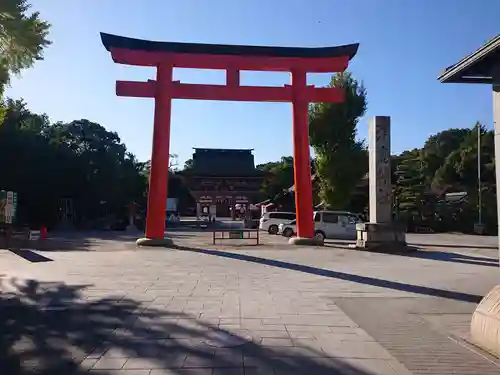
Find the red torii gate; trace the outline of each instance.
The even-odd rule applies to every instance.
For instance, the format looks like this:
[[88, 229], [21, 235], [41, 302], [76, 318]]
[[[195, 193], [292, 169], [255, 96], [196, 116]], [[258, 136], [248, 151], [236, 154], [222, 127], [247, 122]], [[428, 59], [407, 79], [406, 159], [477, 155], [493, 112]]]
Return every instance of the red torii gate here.
[[[164, 241], [166, 198], [167, 200], [171, 107], [172, 99], [224, 100], [233, 101], [292, 102], [293, 108], [293, 137], [295, 196], [297, 220], [297, 237], [305, 239], [314, 239], [312, 188], [310, 161], [308, 119], [308, 105], [312, 102], [342, 102], [344, 96], [341, 90], [334, 88], [317, 88], [307, 84], [306, 73], [343, 72], [356, 53], [359, 45], [355, 44], [333, 47], [315, 48], [241, 46], [162, 42], [148, 41], [101, 33], [102, 42], [116, 63], [131, 65], [157, 67], [157, 78], [146, 82], [116, 81], [116, 94], [120, 96], [154, 98], [155, 102], [153, 141], [145, 237], [153, 245]], [[184, 84], [179, 81], [172, 81], [174, 67], [226, 70], [226, 85], [196, 84]], [[240, 86], [240, 74], [242, 70], [291, 72], [292, 84], [281, 87]]]

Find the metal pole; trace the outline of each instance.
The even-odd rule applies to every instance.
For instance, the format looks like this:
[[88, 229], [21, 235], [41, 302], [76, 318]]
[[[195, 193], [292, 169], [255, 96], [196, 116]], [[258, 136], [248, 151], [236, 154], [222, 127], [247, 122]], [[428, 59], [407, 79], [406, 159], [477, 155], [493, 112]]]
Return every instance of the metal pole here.
[[479, 123], [477, 125], [477, 148], [478, 156], [477, 154], [478, 178], [478, 223], [482, 225], [482, 199], [481, 178], [481, 127]]

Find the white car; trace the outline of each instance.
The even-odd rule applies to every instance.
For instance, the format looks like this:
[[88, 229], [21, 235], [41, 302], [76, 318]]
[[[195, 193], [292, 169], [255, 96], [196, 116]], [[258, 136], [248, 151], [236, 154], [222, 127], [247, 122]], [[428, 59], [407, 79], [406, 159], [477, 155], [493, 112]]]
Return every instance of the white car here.
[[[356, 223], [360, 221], [360, 215], [345, 211], [315, 211], [314, 214], [315, 237], [322, 240], [333, 238], [338, 239], [356, 239]], [[278, 233], [286, 237], [291, 237], [296, 235], [296, 220], [287, 224], [281, 224], [278, 229]]]
[[266, 231], [270, 234], [278, 234], [279, 224], [287, 224], [296, 219], [296, 214], [292, 212], [266, 212], [260, 219], [259, 225], [259, 229]]

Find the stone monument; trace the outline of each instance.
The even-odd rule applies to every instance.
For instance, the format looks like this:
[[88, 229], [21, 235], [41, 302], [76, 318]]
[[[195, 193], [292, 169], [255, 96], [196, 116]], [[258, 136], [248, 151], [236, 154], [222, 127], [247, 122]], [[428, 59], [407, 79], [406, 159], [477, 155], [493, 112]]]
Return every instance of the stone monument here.
[[391, 162], [390, 145], [390, 117], [386, 116], [375, 116], [369, 125], [369, 223], [361, 223], [356, 225], [357, 233], [356, 248], [387, 252], [404, 250], [406, 247], [405, 231], [393, 221], [392, 210]]

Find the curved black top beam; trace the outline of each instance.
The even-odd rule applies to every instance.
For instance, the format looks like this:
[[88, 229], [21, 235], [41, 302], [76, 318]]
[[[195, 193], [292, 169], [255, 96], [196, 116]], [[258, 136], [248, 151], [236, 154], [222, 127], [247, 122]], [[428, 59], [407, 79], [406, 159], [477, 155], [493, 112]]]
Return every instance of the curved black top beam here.
[[303, 58], [322, 58], [348, 56], [351, 60], [357, 52], [359, 44], [353, 44], [330, 47], [309, 48], [297, 47], [246, 46], [238, 45], [204, 44], [194, 43], [163, 42], [144, 40], [125, 37], [105, 33], [101, 33], [102, 43], [109, 52], [111, 48], [116, 48], [156, 52], [166, 52], [196, 54], [227, 55], [257, 56], [268, 57]]

